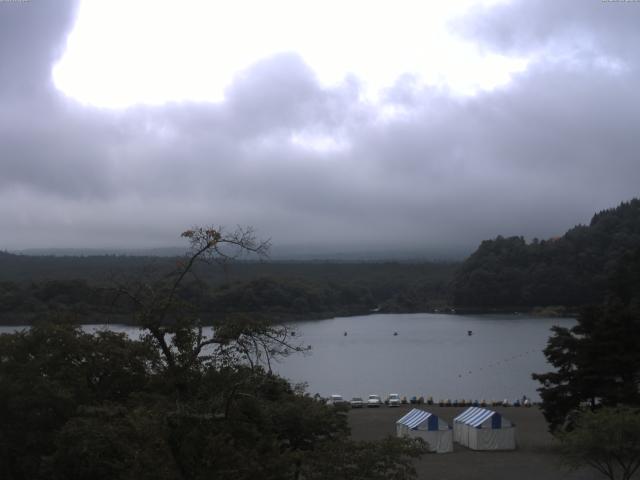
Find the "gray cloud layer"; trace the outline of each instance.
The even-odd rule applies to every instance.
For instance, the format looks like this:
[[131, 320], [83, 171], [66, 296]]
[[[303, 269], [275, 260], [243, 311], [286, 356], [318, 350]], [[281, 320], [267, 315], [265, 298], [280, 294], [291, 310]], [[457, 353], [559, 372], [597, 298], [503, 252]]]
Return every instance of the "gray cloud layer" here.
[[[351, 77], [338, 87], [323, 88], [312, 71], [296, 54], [283, 54], [265, 59], [238, 75], [221, 104], [176, 104], [109, 111], [80, 106], [53, 90], [50, 79], [51, 64], [59, 57], [74, 17], [74, 3], [52, 2], [0, 3], [0, 248], [87, 246], [152, 246], [176, 244], [179, 231], [193, 224], [251, 224], [277, 244], [323, 245], [328, 249], [423, 248], [437, 253], [451, 249], [471, 250], [482, 239], [500, 234], [545, 237], [559, 234], [577, 222], [587, 222], [592, 213], [637, 195], [640, 182], [639, 83], [640, 4], [578, 1], [553, 2], [523, 2], [477, 11], [453, 24], [456, 30], [489, 50], [532, 56], [531, 65], [507, 86], [469, 98], [455, 98], [402, 79], [386, 93], [386, 101], [404, 113], [384, 118], [376, 107], [361, 101], [358, 80]], [[332, 148], [316, 151], [294, 140], [319, 137]]]

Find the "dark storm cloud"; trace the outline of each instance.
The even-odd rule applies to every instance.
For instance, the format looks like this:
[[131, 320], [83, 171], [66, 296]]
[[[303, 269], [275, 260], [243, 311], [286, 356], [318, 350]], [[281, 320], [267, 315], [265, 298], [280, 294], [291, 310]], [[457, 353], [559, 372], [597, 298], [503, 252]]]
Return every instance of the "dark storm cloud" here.
[[[277, 244], [322, 244], [331, 249], [378, 248], [472, 249], [480, 240], [500, 234], [545, 237], [559, 234], [576, 223], [587, 221], [593, 212], [637, 195], [640, 182], [638, 123], [638, 35], [633, 27], [640, 18], [640, 3], [624, 10], [610, 2], [525, 2], [478, 11], [454, 24], [458, 31], [488, 50], [532, 57], [529, 67], [504, 87], [463, 99], [421, 86], [408, 74], [383, 94], [382, 107], [363, 101], [359, 80], [353, 77], [332, 88], [322, 86], [309, 66], [295, 53], [285, 53], [263, 60], [238, 74], [226, 92], [226, 101], [219, 104], [174, 103], [161, 107], [138, 106], [117, 112], [84, 107], [52, 90], [49, 71], [64, 44], [76, 7], [52, 2], [29, 2], [10, 6], [0, 2], [0, 79], [0, 221], [3, 226], [0, 247], [45, 246], [151, 246], [174, 244], [180, 230], [195, 223], [251, 224]], [[23, 50], [6, 47], [10, 41], [23, 43]]]
[[51, 65], [63, 52], [65, 35], [71, 27], [76, 14], [77, 0], [41, 0], [35, 6], [29, 2], [1, 2], [0, 7], [0, 33], [2, 40], [0, 46], [0, 95], [15, 95], [20, 96], [33, 95], [50, 88], [49, 82]]
[[[67, 33], [73, 25], [77, 5], [75, 1], [44, 0], [37, 2], [0, 2], [0, 188], [27, 186], [39, 191], [53, 191], [74, 197], [105, 192], [104, 142], [93, 142], [94, 138], [109, 139], [109, 127], [104, 124], [104, 119], [78, 111], [76, 115], [69, 116], [56, 97], [51, 82], [51, 66], [62, 54]], [[91, 180], [102, 177], [98, 183]]]

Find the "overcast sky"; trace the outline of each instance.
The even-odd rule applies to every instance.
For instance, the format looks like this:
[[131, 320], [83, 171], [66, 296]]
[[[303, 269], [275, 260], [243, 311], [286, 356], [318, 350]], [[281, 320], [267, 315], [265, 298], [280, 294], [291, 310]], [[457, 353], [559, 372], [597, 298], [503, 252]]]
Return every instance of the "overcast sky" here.
[[379, 1], [167, 2], [160, 1], [81, 3], [60, 0], [0, 1], [0, 249], [63, 247], [151, 247], [180, 245], [179, 233], [192, 225], [251, 225], [277, 246], [298, 245], [330, 251], [377, 250], [472, 251], [482, 239], [505, 235], [545, 238], [561, 234], [575, 224], [588, 222], [593, 213], [638, 196], [640, 180], [640, 3], [593, 0], [446, 2]]

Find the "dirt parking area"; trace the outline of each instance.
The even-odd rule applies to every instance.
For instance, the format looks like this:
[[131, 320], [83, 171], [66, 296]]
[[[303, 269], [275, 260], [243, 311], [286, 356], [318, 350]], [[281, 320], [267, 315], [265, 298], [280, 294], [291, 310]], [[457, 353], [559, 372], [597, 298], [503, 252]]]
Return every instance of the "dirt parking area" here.
[[[454, 442], [454, 452], [446, 454], [427, 454], [416, 462], [419, 479], [442, 480], [481, 479], [502, 480], [592, 480], [604, 478], [596, 472], [586, 469], [577, 472], [566, 470], [555, 451], [555, 441], [548, 432], [545, 420], [538, 408], [495, 407], [494, 409], [516, 424], [517, 449], [513, 451], [501, 451], [495, 452], [473, 451]], [[396, 408], [383, 407], [375, 408], [352, 409], [349, 413], [349, 421], [352, 431], [352, 437], [357, 440], [373, 440], [382, 438], [388, 435], [395, 435], [395, 421], [415, 406], [403, 405]], [[453, 418], [463, 411], [465, 407], [444, 407], [423, 405], [415, 407], [434, 413], [452, 425]]]

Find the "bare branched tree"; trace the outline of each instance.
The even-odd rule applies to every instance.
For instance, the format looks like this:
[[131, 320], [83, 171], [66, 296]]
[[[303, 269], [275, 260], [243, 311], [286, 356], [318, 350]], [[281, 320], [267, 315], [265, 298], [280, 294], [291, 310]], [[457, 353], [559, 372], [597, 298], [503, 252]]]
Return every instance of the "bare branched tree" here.
[[285, 326], [276, 326], [266, 321], [241, 317], [216, 321], [211, 336], [205, 336], [197, 307], [181, 298], [180, 289], [188, 278], [196, 275], [195, 268], [200, 263], [227, 266], [230, 262], [244, 255], [252, 255], [258, 258], [267, 257], [271, 241], [259, 241], [251, 227], [237, 227], [232, 233], [226, 233], [223, 228], [205, 227], [195, 227], [184, 232], [180, 235], [189, 241], [190, 247], [182, 260], [178, 262], [176, 269], [168, 274], [147, 280], [138, 279], [127, 283], [119, 283], [116, 288], [117, 296], [128, 298], [133, 305], [137, 321], [146, 332], [148, 337], [160, 350], [169, 370], [178, 372], [191, 367], [198, 362], [227, 362], [245, 361], [252, 367], [259, 365], [264, 366], [271, 372], [272, 358], [309, 349], [291, 342], [289, 329]]

